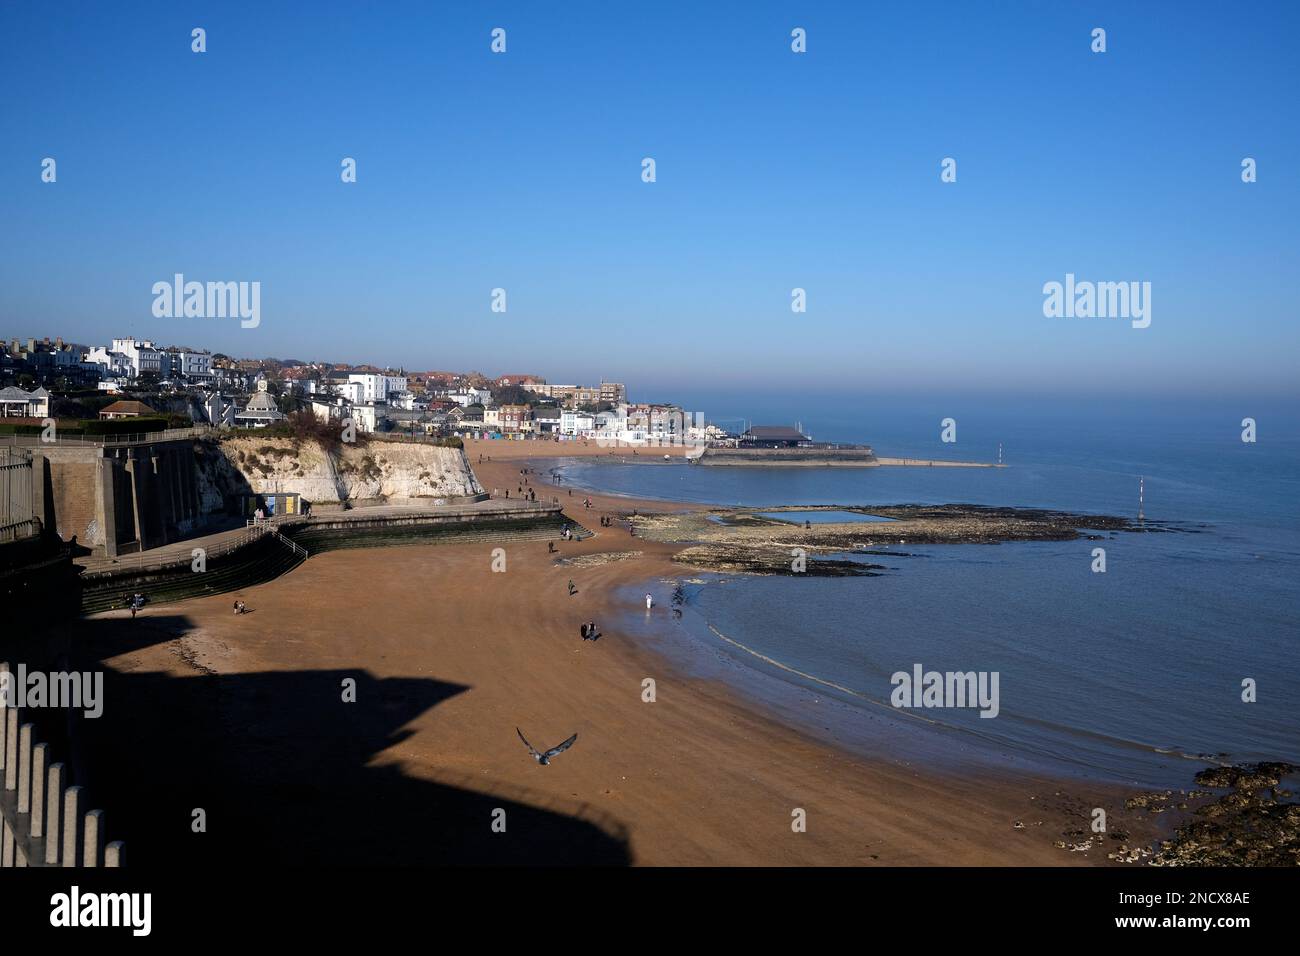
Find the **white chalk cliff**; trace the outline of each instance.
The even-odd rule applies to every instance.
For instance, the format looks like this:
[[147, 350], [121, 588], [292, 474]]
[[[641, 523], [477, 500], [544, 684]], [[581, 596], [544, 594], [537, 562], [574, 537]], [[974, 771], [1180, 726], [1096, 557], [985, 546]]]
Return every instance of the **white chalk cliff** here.
[[311, 438], [296, 443], [293, 439], [243, 436], [212, 441], [196, 441], [195, 450], [203, 512], [223, 511], [229, 499], [241, 493], [295, 492], [315, 504], [380, 499], [385, 500], [456, 498], [483, 494], [462, 449], [415, 443], [372, 441], [362, 444], [343, 444], [329, 451]]

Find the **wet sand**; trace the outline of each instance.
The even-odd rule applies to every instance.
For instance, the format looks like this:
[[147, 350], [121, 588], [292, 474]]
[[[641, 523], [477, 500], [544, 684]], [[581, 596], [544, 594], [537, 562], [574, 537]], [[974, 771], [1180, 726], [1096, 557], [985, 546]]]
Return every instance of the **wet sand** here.
[[[1105, 863], [1105, 850], [1074, 854], [1052, 846], [1064, 828], [1087, 827], [1086, 807], [1103, 806], [1120, 820], [1124, 794], [1090, 786], [1002, 775], [956, 777], [905, 765], [909, 755], [875, 762], [846, 754], [787, 728], [722, 685], [684, 676], [655, 649], [653, 637], [632, 638], [612, 625], [635, 607], [617, 606], [611, 594], [648, 579], [657, 599], [654, 615], [668, 622], [673, 545], [636, 540], [592, 521], [593, 539], [558, 546], [563, 557], [641, 551], [640, 555], [579, 566], [558, 566], [541, 541], [504, 544], [508, 570], [494, 574], [490, 542], [325, 552], [280, 579], [244, 592], [147, 609], [137, 623], [110, 614], [93, 623], [100, 648], [132, 634], [131, 649], [107, 659], [114, 670], [152, 678], [131, 704], [148, 714], [156, 675], [218, 681], [225, 675], [256, 675], [258, 682], [297, 679], [305, 673], [364, 671], [363, 694], [374, 683], [428, 680], [457, 690], [394, 720], [364, 768], [393, 785], [382, 829], [403, 825], [403, 814], [419, 815], [399, 795], [434, 783], [483, 796], [485, 809], [509, 797], [512, 806], [545, 808], [542, 819], [512, 810], [512, 836], [530, 826], [555, 826], [556, 814], [590, 820], [626, 846], [628, 860], [637, 864], [904, 865], [1023, 865]], [[321, 759], [340, 745], [327, 715], [338, 712], [336, 680], [297, 720], [322, 729], [306, 739], [264, 743], [291, 753], [308, 788], [324, 786]], [[477, 808], [455, 827], [473, 828], [468, 857], [506, 845]], [[253, 732], [240, 708], [227, 701], [209, 746]], [[546, 767], [535, 764], [515, 734], [516, 725], [538, 746], [552, 747], [576, 731], [578, 742]], [[294, 850], [304, 862], [332, 860], [329, 834], [312, 825]], [[393, 853], [378, 839], [372, 851], [350, 845], [348, 860], [384, 863]], [[527, 862], [575, 861], [541, 840]], [[595, 644], [580, 641], [578, 624], [593, 618], [606, 633]], [[224, 777], [239, 779], [243, 757], [222, 760]], [[642, 702], [642, 679], [656, 680], [657, 702]], [[791, 831], [795, 808], [807, 811], [807, 832]], [[368, 816], [362, 808], [347, 825], [365, 836]], [[253, 710], [274, 723], [279, 705], [261, 703]], [[236, 596], [255, 613], [236, 617], [230, 610]], [[421, 848], [421, 860], [438, 863], [438, 847]]]

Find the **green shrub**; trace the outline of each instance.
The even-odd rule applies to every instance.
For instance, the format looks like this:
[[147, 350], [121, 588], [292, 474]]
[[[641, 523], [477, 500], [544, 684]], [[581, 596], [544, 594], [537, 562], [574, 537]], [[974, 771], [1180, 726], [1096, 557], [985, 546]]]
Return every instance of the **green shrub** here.
[[85, 421], [81, 426], [86, 435], [118, 435], [151, 433], [165, 430], [169, 427], [167, 419], [162, 417], [134, 417], [132, 418], [96, 420]]

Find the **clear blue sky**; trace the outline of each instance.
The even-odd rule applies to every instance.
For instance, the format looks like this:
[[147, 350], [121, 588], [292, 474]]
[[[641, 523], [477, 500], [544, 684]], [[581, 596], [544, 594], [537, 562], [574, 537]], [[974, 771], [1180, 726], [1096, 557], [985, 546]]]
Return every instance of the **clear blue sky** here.
[[[0, 19], [0, 333], [100, 342], [126, 333], [246, 355], [543, 374], [554, 381], [617, 379], [660, 397], [707, 382], [711, 388], [951, 389], [1028, 394], [1296, 394], [1300, 72], [1297, 3], [385, 3], [4, 3]], [[223, 319], [154, 319], [150, 286], [178, 271], [195, 280], [260, 280], [263, 322], [255, 331]], [[1084, 279], [1151, 281], [1153, 324], [1044, 318], [1041, 286], [1070, 272]], [[790, 313], [790, 288], [808, 289], [808, 314]], [[509, 313], [489, 312], [490, 289], [507, 288]], [[342, 157], [357, 158], [359, 183], [339, 182]], [[491, 28], [508, 30], [508, 53], [489, 52]], [[40, 183], [40, 160], [57, 158], [58, 183]], [[789, 32], [806, 27], [809, 53], [791, 53]], [[958, 183], [941, 184], [939, 162], [957, 158]], [[192, 27], [207, 28], [208, 53], [190, 52]], [[1239, 181], [1244, 156], [1258, 160], [1259, 182]], [[1090, 30], [1107, 29], [1108, 53], [1090, 52]], [[640, 160], [655, 157], [659, 182], [641, 183]]]

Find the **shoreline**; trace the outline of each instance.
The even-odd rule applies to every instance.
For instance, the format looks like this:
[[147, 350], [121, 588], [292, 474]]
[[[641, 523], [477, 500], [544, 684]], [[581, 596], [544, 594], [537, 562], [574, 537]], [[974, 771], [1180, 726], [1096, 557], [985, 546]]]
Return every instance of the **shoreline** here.
[[[1169, 756], [1186, 763], [1185, 774], [1174, 767], [1169, 789], [1159, 790], [1093, 765], [1072, 765], [1071, 759], [997, 752], [1006, 745], [972, 738], [974, 747], [962, 745], [963, 728], [941, 723], [923, 729], [934, 752], [945, 750], [936, 763], [923, 772], [941, 775], [953, 773], [1050, 782], [1054, 787], [1092, 787], [1117, 790], [1127, 794], [1123, 807], [1144, 809], [1153, 815], [1139, 819], [1127, 818], [1120, 833], [1135, 845], [1123, 844], [1105, 856], [1116, 863], [1132, 864], [1154, 855], [1165, 862], [1201, 859], [1214, 864], [1257, 858], [1268, 850], [1250, 846], [1249, 838], [1227, 846], [1214, 846], [1196, 821], [1201, 813], [1220, 817], [1241, 812], [1235, 823], [1242, 833], [1260, 825], [1288, 793], [1282, 789], [1262, 798], [1250, 791], [1218, 795], [1198, 787], [1205, 775], [1227, 770], [1239, 770], [1244, 777], [1258, 776], [1256, 769], [1267, 765], [1225, 765], [1201, 755], [1162, 750], [1152, 745], [1122, 741], [1116, 743]], [[725, 681], [745, 702], [779, 725], [829, 744], [856, 759], [895, 760], [898, 753], [876, 753], [837, 736], [808, 713], [808, 702], [814, 706], [833, 699], [833, 694], [818, 698], [805, 681], [781, 681], [794, 697], [805, 696], [802, 706], [779, 705], [771, 694], [744, 687], [747, 678], [773, 680], [766, 668], [732, 664], [748, 671], [741, 680]], [[1096, 514], [1075, 514], [1038, 508], [1017, 509], [986, 506], [874, 506], [849, 509], [871, 512], [935, 511], [950, 507], [968, 508], [987, 515], [1028, 517], [1034, 520], [1077, 522], [1072, 535], [1044, 534], [1043, 541], [1076, 536], [1096, 540], [1116, 532], [1182, 531], [1181, 526], [1162, 523], [1135, 524], [1129, 519]], [[726, 512], [750, 510], [700, 502], [672, 501], [590, 492], [593, 502], [599, 498], [602, 505], [634, 505], [651, 524], [655, 514], [666, 517], [675, 512]], [[1094, 836], [1076, 828], [1062, 830], [1065, 841], [1052, 841], [1056, 849], [1087, 853]], [[842, 510], [850, 506], [781, 504], [763, 509], [770, 511]], [[760, 659], [764, 657], [723, 634], [696, 612], [699, 621], [725, 643], [735, 643]], [[697, 641], [696, 656], [718, 651]], [[1015, 534], [1005, 540], [1034, 540], [1036, 536]], [[1101, 836], [1095, 836], [1099, 849], [1110, 849]], [[837, 686], [811, 675], [811, 683]], [[690, 566], [678, 570], [678, 576], [691, 574]], [[660, 539], [684, 547], [669, 536]], [[680, 654], [672, 660], [686, 666]], [[1250, 810], [1241, 810], [1243, 797]], [[899, 714], [888, 715], [897, 723]], [[770, 577], [770, 569], [758, 573]], [[789, 669], [777, 661], [777, 668]]]
[[[365, 673], [362, 687], [431, 677], [464, 690], [411, 715], [368, 761], [424, 783], [527, 796], [526, 802], [566, 816], [616, 821], [606, 831], [627, 831], [629, 861], [648, 865], [1037, 865], [1106, 863], [1098, 851], [1063, 854], [1052, 839], [1074, 826], [1086, 826], [1083, 807], [1102, 806], [1134, 834], [1144, 822], [1124, 809], [1124, 789], [1002, 773], [948, 774], [907, 760], [869, 760], [807, 736], [717, 681], [693, 678], [664, 654], [658, 638], [608, 623], [637, 608], [619, 596], [649, 580], [657, 603], [651, 621], [667, 624], [670, 592], [658, 579], [675, 574], [670, 547], [639, 541], [641, 554], [584, 565], [556, 565], [538, 541], [505, 546], [511, 568], [504, 576], [491, 573], [486, 546], [464, 545], [327, 552], [284, 577], [241, 594], [255, 615], [231, 616], [226, 597], [194, 599], [128, 619], [114, 612], [84, 623], [104, 641], [135, 636], [129, 649], [108, 662], [125, 679], [142, 672], [192, 678], [192, 709], [210, 708], [221, 695], [222, 730], [237, 730], [257, 711], [236, 680], [224, 691], [193, 679], [253, 674], [294, 675], [306, 667]], [[260, 761], [301, 763], [336, 741], [280, 738], [275, 714], [256, 749], [217, 734], [190, 733], [185, 713], [170, 715], [192, 749], [213, 754], [225, 780], [259, 780]], [[316, 833], [259, 833], [271, 854], [324, 862], [331, 842]], [[539, 743], [579, 733], [577, 745], [548, 768], [538, 768], [515, 737], [515, 725]], [[364, 602], [346, 600], [346, 585], [367, 563], [405, 563], [405, 582], [387, 576], [371, 583]], [[560, 546], [566, 559], [599, 556], [624, 543], [601, 528], [592, 539]], [[107, 712], [107, 718], [152, 722], [158, 702], [147, 691]], [[355, 769], [331, 782], [333, 801], [358, 798], [366, 773]], [[450, 575], [462, 584], [455, 599], [425, 603], [399, 600], [406, 592], [433, 593]], [[139, 787], [168, 789], [158, 771], [123, 753]], [[580, 642], [575, 622], [595, 618], [606, 633], [595, 643]], [[806, 834], [791, 831], [791, 813], [799, 807], [809, 814]], [[644, 678], [656, 680], [657, 701], [642, 701]], [[578, 862], [561, 855], [528, 858], [528, 862]], [[386, 607], [384, 627], [374, 628], [374, 606]], [[572, 599], [563, 592], [570, 577], [579, 587]], [[494, 837], [483, 823], [483, 853]], [[510, 586], [512, 599], [501, 600], [500, 587]]]
[[[1172, 793], [1136, 796], [1131, 786], [995, 765], [977, 755], [959, 769], [940, 764], [883, 725], [897, 715], [878, 715], [882, 755], [870, 756], [818, 733], [813, 723], [838, 702], [793, 684], [788, 702], [756, 698], [673, 650], [672, 586], [692, 573], [672, 559], [682, 545], [627, 535], [625, 523], [601, 527], [594, 512], [701, 510], [699, 505], [559, 492], [523, 457], [473, 464], [482, 481], [528, 480], [539, 495], [556, 490], [570, 518], [592, 528], [593, 536], [548, 551], [543, 540], [330, 550], [275, 580], [235, 593], [145, 609], [136, 620], [114, 611], [77, 622], [70, 630], [79, 655], [104, 661], [110, 706], [95, 728], [105, 802], [142, 861], [172, 861], [174, 840], [156, 830], [156, 814], [188, 813], [198, 794], [274, 864], [561, 863], [667, 865], [915, 865], [1004, 866], [1113, 865], [1141, 860], [1140, 847], [1170, 836], [1176, 813], [1159, 814]], [[543, 769], [530, 759], [515, 730], [547, 747], [577, 732], [577, 744]], [[239, 860], [241, 848], [211, 840], [202, 849], [216, 866]], [[491, 830], [489, 816], [504, 807], [510, 819], [509, 840]], [[1105, 808], [1109, 834], [1089, 833], [1090, 813]], [[339, 680], [356, 682], [357, 703], [339, 705]], [[595, 619], [603, 636], [583, 643], [577, 623]], [[230, 599], [245, 600], [252, 615], [231, 615]], [[342, 818], [349, 821], [349, 840], [333, 837]], [[656, 597], [649, 613], [639, 602], [644, 588]], [[806, 831], [791, 828], [798, 811], [806, 813]]]

